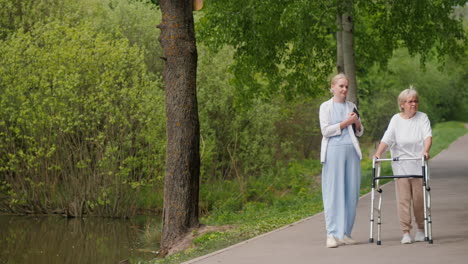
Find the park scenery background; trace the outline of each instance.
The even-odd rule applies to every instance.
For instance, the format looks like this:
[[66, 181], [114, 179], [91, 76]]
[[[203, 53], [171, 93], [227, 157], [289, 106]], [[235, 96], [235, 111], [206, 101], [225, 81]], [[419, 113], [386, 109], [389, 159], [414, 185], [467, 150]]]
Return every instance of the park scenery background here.
[[[32, 1], [0, 0], [0, 214], [55, 215], [81, 218], [98, 217], [131, 219], [143, 215], [162, 216], [166, 145], [165, 91], [162, 76], [164, 64], [157, 25], [161, 23], [161, 12], [156, 1], [130, 0], [46, 0]], [[289, 1], [284, 10], [277, 7], [281, 1], [271, 0], [255, 6], [249, 1], [232, 1], [246, 4], [237, 17], [229, 15], [236, 7], [228, 1], [205, 1], [205, 9], [194, 13], [198, 55], [197, 92], [200, 127], [200, 220], [202, 224], [220, 226], [219, 230], [196, 237], [187, 251], [156, 262], [178, 262], [257, 235], [321, 211], [320, 170], [319, 154], [321, 137], [318, 118], [318, 108], [321, 102], [330, 98], [329, 79], [334, 72], [336, 43], [331, 25], [328, 30], [318, 23], [308, 29], [303, 21], [319, 19], [333, 21], [335, 15], [323, 12], [329, 1], [317, 1], [324, 7], [309, 5], [310, 17]], [[399, 112], [396, 99], [400, 91], [413, 85], [420, 94], [420, 111], [427, 113], [434, 130], [433, 156], [458, 137], [466, 133], [463, 122], [468, 122], [468, 82], [465, 38], [467, 6], [450, 7], [450, 17], [463, 21], [462, 33], [453, 28], [458, 40], [451, 46], [427, 41], [433, 32], [418, 32], [412, 42], [369, 26], [377, 19], [369, 6], [362, 4], [355, 6], [359, 15], [355, 22], [356, 62], [359, 109], [366, 132], [360, 140], [364, 150], [363, 177], [368, 177], [371, 156], [392, 115]], [[151, 250], [157, 251], [160, 225], [145, 230], [152, 234], [143, 236]], [[310, 55], [308, 37], [321, 43], [323, 52]], [[384, 46], [387, 34], [392, 48], [370, 49], [376, 38]], [[363, 179], [363, 194], [371, 186]], [[286, 51], [278, 49], [278, 42], [290, 48]], [[409, 14], [398, 14], [403, 20]]]

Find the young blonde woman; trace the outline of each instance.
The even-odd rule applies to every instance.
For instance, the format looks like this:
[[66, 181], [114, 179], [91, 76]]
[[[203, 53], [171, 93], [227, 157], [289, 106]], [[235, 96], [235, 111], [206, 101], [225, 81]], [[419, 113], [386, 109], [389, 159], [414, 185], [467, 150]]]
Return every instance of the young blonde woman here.
[[355, 104], [346, 100], [346, 96], [348, 91], [348, 78], [343, 74], [338, 74], [331, 81], [331, 90], [333, 97], [321, 104], [319, 114], [321, 130], [323, 136], [321, 147], [322, 177], [322, 192], [327, 235], [326, 244], [327, 248], [334, 248], [344, 244], [353, 244], [357, 243], [351, 237], [351, 233], [353, 228], [359, 196], [361, 177], [361, 171], [360, 162], [362, 155], [357, 137], [363, 135], [363, 127], [359, 118]]
[[[429, 153], [432, 143], [432, 132], [429, 119], [425, 113], [418, 111], [419, 99], [418, 94], [412, 86], [402, 91], [398, 98], [398, 104], [401, 112], [393, 116], [374, 156], [379, 159], [383, 152], [390, 146], [391, 157], [408, 158], [420, 157], [424, 156], [429, 159]], [[413, 242], [410, 233], [412, 228], [411, 209], [411, 204], [413, 204], [413, 212], [416, 220], [417, 230], [414, 237], [414, 241], [424, 241], [424, 215], [422, 185], [422, 178], [401, 178], [395, 180], [396, 186], [397, 204], [400, 226], [403, 236], [401, 242], [403, 244], [408, 244]], [[392, 161], [392, 168], [394, 175], [422, 175], [420, 161], [415, 160], [413, 161]]]

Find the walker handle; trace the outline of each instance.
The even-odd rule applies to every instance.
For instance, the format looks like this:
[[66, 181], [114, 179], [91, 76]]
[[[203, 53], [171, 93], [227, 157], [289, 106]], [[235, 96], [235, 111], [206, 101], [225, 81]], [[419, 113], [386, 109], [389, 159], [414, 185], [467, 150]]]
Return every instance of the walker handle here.
[[379, 158], [374, 159], [375, 162], [384, 161], [396, 161], [413, 160], [422, 160], [420, 159], [426, 160], [425, 158], [427, 157], [423, 156], [422, 158], [420, 157], [403, 158], [398, 157], [388, 158]]

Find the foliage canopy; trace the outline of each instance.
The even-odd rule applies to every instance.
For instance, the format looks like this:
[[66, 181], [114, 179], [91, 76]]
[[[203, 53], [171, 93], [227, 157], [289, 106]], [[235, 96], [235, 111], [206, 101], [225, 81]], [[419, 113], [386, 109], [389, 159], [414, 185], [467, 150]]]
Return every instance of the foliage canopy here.
[[[341, 1], [287, 1], [281, 0], [259, 1], [241, 0], [237, 1], [220, 0], [208, 2], [198, 28], [200, 40], [215, 51], [224, 45], [231, 45], [235, 50], [233, 67], [234, 83], [243, 97], [248, 98], [254, 95], [261, 98], [277, 93], [289, 98], [305, 95], [315, 96], [323, 91], [323, 87], [328, 87], [326, 80], [334, 68], [336, 45], [334, 35], [337, 30], [335, 17], [341, 7]], [[464, 52], [465, 34], [462, 24], [462, 17], [454, 16], [454, 7], [466, 5], [464, 0], [435, 1], [431, 0], [405, 1], [353, 1], [356, 46], [355, 50], [359, 76], [364, 76], [372, 65], [377, 64], [385, 67], [397, 48], [407, 47], [411, 56], [419, 54], [423, 65], [434, 49], [438, 57], [442, 62], [446, 55], [452, 55], [460, 59]]]

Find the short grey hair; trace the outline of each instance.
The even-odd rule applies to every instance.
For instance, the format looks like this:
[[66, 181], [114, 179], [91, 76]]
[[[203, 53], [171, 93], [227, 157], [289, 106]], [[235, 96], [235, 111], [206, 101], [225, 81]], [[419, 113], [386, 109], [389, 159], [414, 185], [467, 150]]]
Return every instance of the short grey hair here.
[[418, 99], [418, 94], [414, 87], [411, 84], [409, 88], [404, 90], [399, 94], [398, 99], [398, 106], [401, 112], [402, 111], [405, 110], [400, 106], [405, 103], [408, 98], [414, 98]]

